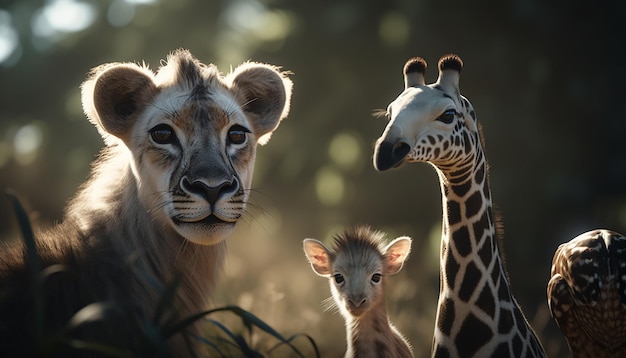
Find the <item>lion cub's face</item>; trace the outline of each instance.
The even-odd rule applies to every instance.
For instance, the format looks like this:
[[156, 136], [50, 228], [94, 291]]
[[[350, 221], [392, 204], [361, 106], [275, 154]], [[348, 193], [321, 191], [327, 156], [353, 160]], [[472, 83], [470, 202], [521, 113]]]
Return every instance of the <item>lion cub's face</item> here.
[[83, 102], [86, 111], [110, 145], [119, 138], [129, 150], [132, 158], [130, 164], [138, 186], [139, 200], [155, 221], [163, 223], [165, 230], [172, 229], [185, 238], [197, 244], [215, 244], [228, 237], [244, 212], [250, 190], [257, 142], [264, 142], [288, 111], [291, 88], [291, 82], [273, 66], [250, 63], [242, 65], [224, 79], [213, 65], [202, 65], [186, 51], [178, 51], [169, 56], [167, 64], [154, 75], [150, 70], [131, 64], [115, 64], [102, 66], [94, 71], [92, 78], [83, 85]]
[[212, 89], [213, 93], [194, 93], [176, 88], [163, 91], [156, 99], [157, 105], [151, 105], [142, 116], [133, 130], [130, 138], [134, 172], [139, 181], [140, 196], [146, 208], [154, 209], [154, 214], [159, 220], [170, 223], [179, 234], [196, 243], [213, 243], [227, 237], [244, 211], [252, 178], [256, 141], [252, 125], [232, 96], [222, 88]]

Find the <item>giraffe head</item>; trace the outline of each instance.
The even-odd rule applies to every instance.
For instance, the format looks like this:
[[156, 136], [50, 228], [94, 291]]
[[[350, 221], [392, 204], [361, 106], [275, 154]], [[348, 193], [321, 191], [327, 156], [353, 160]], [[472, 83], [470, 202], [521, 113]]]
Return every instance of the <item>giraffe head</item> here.
[[335, 236], [335, 246], [332, 250], [316, 239], [304, 239], [304, 250], [314, 272], [321, 276], [329, 278], [331, 290], [335, 302], [344, 316], [359, 317], [375, 306], [384, 301], [384, 277], [399, 272], [410, 251], [411, 239], [405, 236], [400, 237], [385, 245], [383, 241], [383, 234], [363, 226], [347, 230], [344, 234]]
[[408, 60], [403, 69], [405, 89], [388, 107], [386, 113], [389, 121], [383, 133], [376, 143], [374, 154], [374, 167], [380, 172], [396, 167], [405, 162], [429, 162], [440, 168], [461, 161], [465, 163], [468, 156], [474, 155], [472, 149], [478, 140], [478, 133], [474, 110], [468, 100], [461, 95], [459, 89], [459, 80], [463, 62], [457, 55], [447, 55], [438, 60], [439, 74], [437, 82], [425, 85], [424, 75], [427, 65], [423, 58], [413, 58]]

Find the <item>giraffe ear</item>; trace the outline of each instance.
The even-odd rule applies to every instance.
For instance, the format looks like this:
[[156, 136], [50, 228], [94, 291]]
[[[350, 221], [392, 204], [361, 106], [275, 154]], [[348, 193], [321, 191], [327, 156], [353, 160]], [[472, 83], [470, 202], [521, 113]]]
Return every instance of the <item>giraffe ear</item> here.
[[443, 88], [445, 92], [450, 93], [459, 93], [459, 85], [460, 73], [463, 67], [463, 63], [459, 56], [453, 54], [449, 54], [444, 56], [440, 59], [438, 64], [439, 70], [439, 77], [437, 83]]
[[386, 246], [384, 250], [385, 270], [385, 274], [395, 274], [400, 271], [411, 250], [411, 238], [406, 236], [402, 236], [394, 240]]
[[332, 254], [331, 252], [324, 244], [317, 240], [313, 239], [305, 239], [303, 242], [303, 246], [305, 254], [312, 267], [313, 271], [319, 275], [324, 277], [328, 277], [332, 274], [332, 269], [330, 261]]
[[427, 64], [425, 60], [419, 57], [415, 57], [408, 60], [405, 64], [403, 70], [404, 77], [405, 89], [410, 87], [421, 86], [425, 85], [425, 81], [424, 76], [427, 66]]

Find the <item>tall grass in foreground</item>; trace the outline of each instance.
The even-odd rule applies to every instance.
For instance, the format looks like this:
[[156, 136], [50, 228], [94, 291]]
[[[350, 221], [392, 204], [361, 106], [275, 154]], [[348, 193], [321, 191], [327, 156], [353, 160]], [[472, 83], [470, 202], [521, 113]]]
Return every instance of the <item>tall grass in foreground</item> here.
[[[14, 193], [8, 191], [14, 209], [25, 246], [27, 265], [30, 269], [32, 286], [34, 319], [31, 323], [34, 331], [29, 347], [24, 347], [24, 352], [29, 352], [29, 356], [46, 357], [56, 357], [61, 354], [94, 355], [105, 357], [171, 357], [166, 340], [181, 333], [186, 341], [199, 340], [207, 355], [213, 357], [264, 357], [273, 355], [303, 357], [309, 356], [320, 357], [319, 350], [314, 339], [305, 334], [296, 334], [285, 337], [255, 315], [237, 306], [228, 306], [216, 308], [197, 313], [188, 317], [181, 318], [169, 309], [173, 306], [180, 280], [177, 278], [164, 287], [153, 317], [143, 317], [135, 313], [130, 305], [114, 302], [94, 302], [77, 311], [59, 331], [52, 334], [44, 333], [45, 318], [44, 305], [44, 284], [48, 276], [66, 270], [60, 265], [43, 267], [38, 253], [35, 236], [27, 213], [20, 201]], [[121, 319], [130, 325], [134, 341], [139, 342], [128, 349], [73, 337], [72, 332], [86, 325], [118, 321]], [[236, 329], [229, 328], [213, 317], [218, 314], [228, 314], [240, 319], [241, 326]], [[186, 333], [188, 327], [198, 322], [203, 322], [206, 327], [202, 336], [191, 336]], [[305, 342], [306, 352], [294, 344], [296, 340]], [[0, 286], [0, 299], [3, 293]], [[258, 348], [262, 343], [264, 348]]]

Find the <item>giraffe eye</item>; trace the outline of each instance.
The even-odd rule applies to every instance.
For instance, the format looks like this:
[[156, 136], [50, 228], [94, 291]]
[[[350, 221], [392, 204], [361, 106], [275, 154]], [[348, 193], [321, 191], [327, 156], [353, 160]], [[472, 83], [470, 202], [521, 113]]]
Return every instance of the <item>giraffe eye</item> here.
[[339, 274], [335, 274], [334, 277], [336, 283], [339, 284], [343, 283], [344, 282], [344, 278], [343, 275]]
[[372, 282], [376, 283], [380, 282], [382, 275], [378, 273], [377, 273], [373, 275], [371, 279], [372, 281]]
[[437, 118], [437, 120], [442, 122], [448, 124], [452, 123], [456, 115], [456, 111], [454, 109], [451, 109], [447, 110]]

